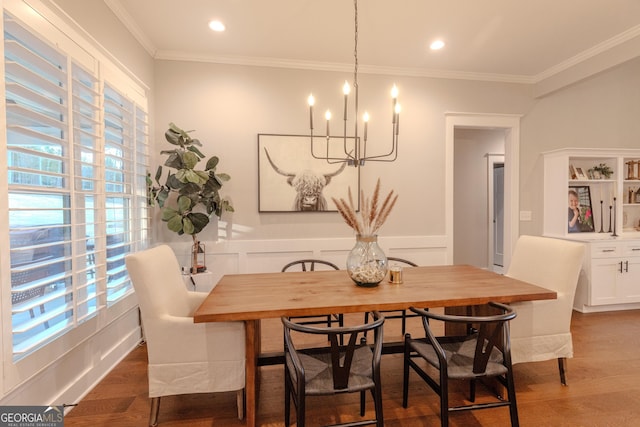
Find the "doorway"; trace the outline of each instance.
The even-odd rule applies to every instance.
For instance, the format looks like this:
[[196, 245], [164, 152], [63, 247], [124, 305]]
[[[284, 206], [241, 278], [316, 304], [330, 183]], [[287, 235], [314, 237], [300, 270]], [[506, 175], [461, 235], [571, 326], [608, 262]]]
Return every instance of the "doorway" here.
[[[454, 195], [455, 168], [454, 163], [454, 134], [456, 130], [469, 129], [501, 130], [504, 134], [504, 154], [503, 181], [504, 185], [503, 236], [503, 260], [504, 270], [507, 271], [510, 261], [511, 253], [519, 234], [518, 210], [519, 188], [519, 133], [520, 115], [458, 113], [446, 113], [445, 118], [446, 133], [445, 138], [446, 151], [445, 188], [445, 223], [447, 246], [447, 258], [451, 264], [455, 262], [454, 250], [455, 246]], [[482, 253], [488, 249], [488, 236], [482, 247]], [[474, 243], [472, 247], [479, 248], [481, 243]], [[486, 223], [482, 226], [487, 233]], [[465, 245], [458, 244], [458, 248]], [[483, 262], [487, 263], [486, 256]]]
[[488, 256], [488, 268], [493, 271], [499, 273], [504, 273], [504, 155], [500, 154], [489, 154], [487, 155], [488, 209], [488, 248], [487, 252]]

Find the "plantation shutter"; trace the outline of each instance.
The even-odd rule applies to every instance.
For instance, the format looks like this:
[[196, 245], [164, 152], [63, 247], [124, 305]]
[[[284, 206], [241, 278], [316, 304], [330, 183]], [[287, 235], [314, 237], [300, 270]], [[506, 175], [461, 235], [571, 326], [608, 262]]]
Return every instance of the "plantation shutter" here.
[[101, 127], [99, 82], [96, 77], [79, 66], [74, 64], [72, 69], [74, 167], [74, 203], [76, 239], [74, 265], [77, 312], [76, 316], [78, 324], [94, 316], [100, 306], [104, 306], [104, 291], [101, 291], [98, 282], [98, 261], [102, 258], [96, 247], [96, 241], [104, 237], [104, 223], [99, 208], [103, 203], [101, 187], [101, 171], [102, 155], [100, 151]]
[[4, 14], [5, 43], [5, 94], [7, 113], [7, 145], [9, 218], [10, 236], [12, 321], [14, 357], [19, 358], [73, 326], [74, 306], [72, 280], [72, 233], [70, 161], [68, 60], [66, 56], [30, 33], [9, 15]]
[[133, 200], [134, 160], [135, 145], [134, 118], [134, 104], [110, 85], [105, 84], [104, 91], [105, 181], [106, 203], [106, 212], [107, 300], [109, 304], [116, 301], [132, 289], [126, 270], [124, 259], [127, 253], [131, 252], [134, 225], [131, 217], [134, 210]]
[[[76, 43], [49, 43], [5, 11], [3, 15], [6, 117], [8, 205], [9, 236], [3, 236], [10, 251], [10, 284], [11, 308], [12, 344], [15, 362], [86, 321], [133, 292], [124, 263], [125, 254], [147, 247], [149, 239], [149, 209], [147, 205], [145, 179], [149, 168], [148, 119], [145, 110], [125, 95], [125, 90], [135, 90], [134, 98], [144, 103], [145, 99], [138, 87], [120, 74], [109, 69], [114, 81], [108, 84], [99, 77], [97, 61], [85, 51], [64, 52], [64, 46], [77, 48]], [[9, 321], [9, 313], [3, 313], [3, 322]]]

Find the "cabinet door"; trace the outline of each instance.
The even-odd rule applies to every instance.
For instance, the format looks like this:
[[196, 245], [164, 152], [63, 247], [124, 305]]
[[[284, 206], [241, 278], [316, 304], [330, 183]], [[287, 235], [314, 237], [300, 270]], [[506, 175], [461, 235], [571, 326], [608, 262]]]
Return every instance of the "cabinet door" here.
[[620, 295], [618, 290], [619, 286], [620, 274], [619, 269], [621, 260], [618, 258], [607, 258], [603, 259], [592, 259], [591, 268], [591, 286], [590, 305], [601, 305], [614, 304], [622, 302], [619, 296]]
[[619, 280], [618, 280], [620, 296], [624, 296], [624, 302], [640, 302], [640, 257], [631, 257], [622, 261], [622, 273], [619, 273]]

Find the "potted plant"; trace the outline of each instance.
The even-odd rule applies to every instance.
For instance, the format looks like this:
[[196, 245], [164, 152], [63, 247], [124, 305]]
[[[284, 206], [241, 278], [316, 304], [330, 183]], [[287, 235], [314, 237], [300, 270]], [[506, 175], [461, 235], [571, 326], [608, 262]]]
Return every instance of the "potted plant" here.
[[211, 215], [216, 215], [219, 219], [224, 211], [233, 212], [234, 210], [229, 200], [222, 198], [219, 192], [224, 182], [229, 180], [230, 176], [225, 173], [216, 173], [216, 168], [219, 162], [219, 157], [215, 156], [209, 158], [206, 162], [204, 169], [196, 169], [200, 161], [205, 158], [198, 148], [202, 146], [199, 140], [191, 137], [189, 131], [185, 131], [178, 127], [174, 123], [170, 123], [165, 133], [166, 140], [176, 148], [169, 150], [163, 150], [159, 153], [168, 156], [164, 164], [169, 170], [163, 183], [160, 182], [164, 172], [162, 164], [158, 168], [155, 175], [155, 185], [148, 173], [147, 177], [148, 195], [149, 204], [153, 206], [156, 202], [161, 210], [162, 221], [166, 222], [169, 229], [179, 235], [187, 234], [192, 236], [193, 242], [191, 258], [191, 273], [204, 271], [206, 266], [198, 264], [198, 253], [204, 253], [202, 245], [198, 240], [197, 235], [209, 224]]
[[608, 165], [604, 163], [600, 163], [599, 165], [592, 167], [589, 171], [592, 175], [595, 171], [596, 172], [604, 179], [609, 179], [613, 173], [613, 171]]

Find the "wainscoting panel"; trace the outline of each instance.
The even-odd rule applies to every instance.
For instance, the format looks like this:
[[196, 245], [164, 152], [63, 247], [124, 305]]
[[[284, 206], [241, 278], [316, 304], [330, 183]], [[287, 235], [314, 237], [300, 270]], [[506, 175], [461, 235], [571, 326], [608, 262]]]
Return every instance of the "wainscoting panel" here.
[[[285, 239], [263, 240], [229, 240], [214, 242], [205, 242], [206, 262], [209, 271], [213, 271], [216, 283], [224, 274], [277, 272], [287, 263], [300, 258], [318, 258], [333, 262], [341, 268], [345, 268], [346, 259], [349, 252], [355, 244], [355, 238], [329, 238], [325, 239]], [[409, 259], [420, 265], [440, 265], [449, 264], [445, 236], [379, 236], [379, 244], [388, 256], [394, 256]], [[185, 244], [172, 242], [171, 246], [174, 250], [181, 264], [188, 270], [189, 262], [190, 242]]]

